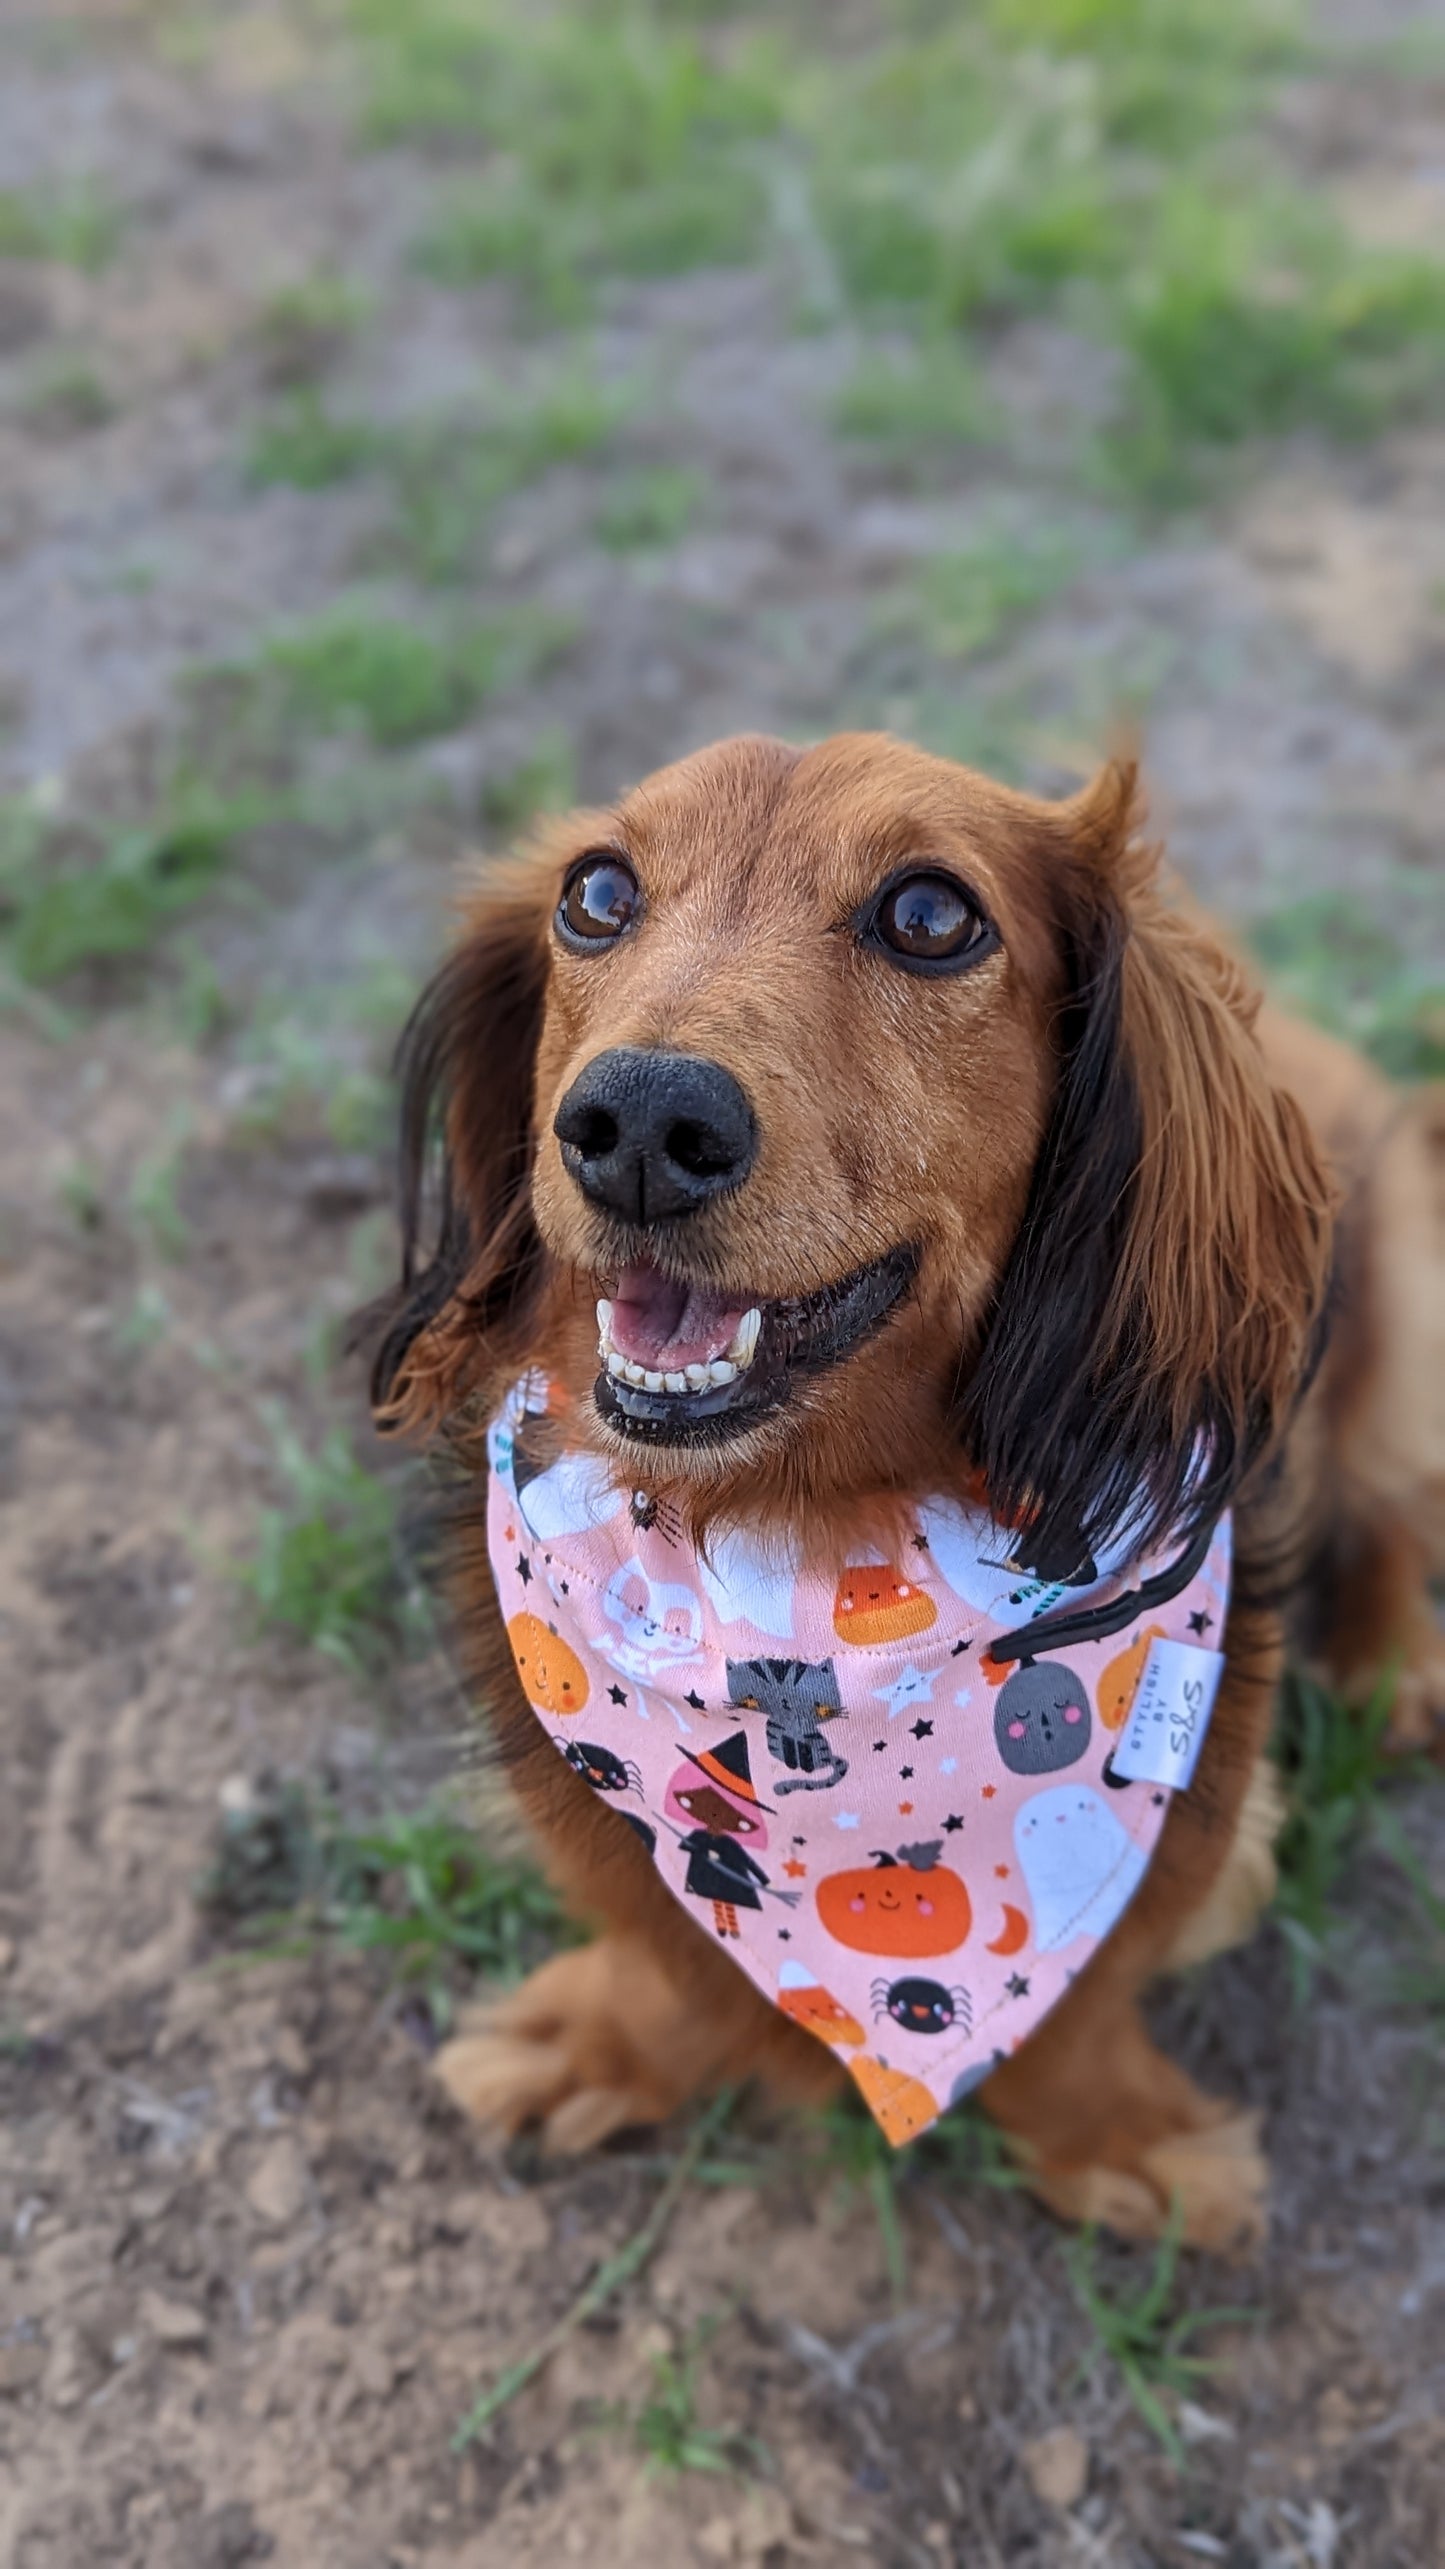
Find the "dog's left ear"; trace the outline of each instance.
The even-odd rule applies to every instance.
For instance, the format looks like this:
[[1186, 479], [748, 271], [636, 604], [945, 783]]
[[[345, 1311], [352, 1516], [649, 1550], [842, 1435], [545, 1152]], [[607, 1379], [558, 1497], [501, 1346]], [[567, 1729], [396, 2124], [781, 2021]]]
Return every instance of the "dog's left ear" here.
[[1333, 1192], [1296, 1101], [1273, 1085], [1253, 1028], [1259, 1001], [1235, 959], [1199, 924], [1160, 897], [1157, 850], [1140, 843], [1134, 765], [1116, 761], [1082, 794], [1042, 816], [1065, 961], [1065, 993], [1057, 1020], [1058, 1084], [1025, 1215], [963, 1397], [962, 1430], [997, 1517], [1030, 1528], [1032, 1555], [1083, 1561], [1127, 1530], [1140, 1550], [1187, 1539], [1215, 1516], [1281, 1435], [1311, 1370], [1328, 1278]]

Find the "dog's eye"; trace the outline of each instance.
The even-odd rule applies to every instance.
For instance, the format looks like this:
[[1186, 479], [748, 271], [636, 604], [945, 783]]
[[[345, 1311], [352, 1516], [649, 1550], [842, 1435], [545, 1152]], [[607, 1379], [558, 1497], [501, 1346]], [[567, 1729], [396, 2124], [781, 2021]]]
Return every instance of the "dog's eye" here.
[[631, 922], [640, 907], [641, 893], [635, 874], [624, 859], [610, 851], [598, 851], [581, 858], [566, 880], [556, 916], [557, 930], [564, 942], [578, 947], [617, 938]]
[[921, 871], [904, 875], [886, 886], [867, 921], [867, 937], [893, 958], [913, 968], [956, 967], [993, 949], [995, 934], [967, 892], [953, 878], [941, 872]]

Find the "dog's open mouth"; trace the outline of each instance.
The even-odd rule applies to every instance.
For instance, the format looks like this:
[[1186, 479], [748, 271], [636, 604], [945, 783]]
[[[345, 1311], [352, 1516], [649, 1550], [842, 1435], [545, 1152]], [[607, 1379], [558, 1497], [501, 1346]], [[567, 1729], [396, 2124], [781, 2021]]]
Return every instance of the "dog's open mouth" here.
[[918, 1268], [918, 1251], [905, 1244], [810, 1296], [748, 1302], [672, 1277], [647, 1262], [627, 1267], [618, 1277], [611, 1296], [597, 1302], [601, 1372], [594, 1389], [602, 1418], [632, 1439], [657, 1444], [720, 1442], [743, 1431], [786, 1400], [793, 1380], [841, 1362], [880, 1327], [906, 1292]]

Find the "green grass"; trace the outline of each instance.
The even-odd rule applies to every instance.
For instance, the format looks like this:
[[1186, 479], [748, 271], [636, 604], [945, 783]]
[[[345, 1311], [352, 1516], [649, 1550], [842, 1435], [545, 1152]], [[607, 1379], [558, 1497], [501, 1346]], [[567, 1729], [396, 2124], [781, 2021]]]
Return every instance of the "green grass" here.
[[103, 374], [92, 360], [79, 351], [62, 351], [45, 357], [30, 371], [21, 389], [17, 405], [21, 417], [33, 428], [78, 435], [106, 424], [116, 415], [118, 404]]
[[213, 886], [240, 835], [258, 816], [255, 797], [222, 800], [199, 788], [177, 791], [172, 811], [149, 826], [112, 831], [90, 858], [51, 854], [49, 832], [42, 826], [0, 832], [0, 946], [21, 982], [41, 986], [56, 983], [82, 968], [123, 961], [150, 953], [176, 919]]
[[1382, 1746], [1390, 1714], [1393, 1678], [1386, 1678], [1367, 1707], [1350, 1707], [1303, 1671], [1290, 1669], [1281, 1688], [1274, 1750], [1288, 1789], [1288, 1816], [1276, 1849], [1280, 1878], [1274, 1906], [1288, 1942], [1296, 1994], [1306, 1997], [1327, 1940], [1338, 1923], [1335, 1899], [1346, 1862], [1359, 1844], [1391, 1766]]
[[241, 1140], [273, 1143], [289, 1136], [322, 1134], [340, 1151], [380, 1154], [393, 1137], [396, 1104], [389, 1066], [395, 1039], [414, 993], [414, 978], [401, 967], [382, 964], [351, 982], [312, 985], [299, 1003], [293, 995], [262, 1002], [240, 1045], [241, 1061], [255, 1072], [254, 1088], [235, 1116], [232, 1129]]
[[[1092, 465], [1149, 506], [1190, 497], [1211, 454], [1297, 429], [1356, 436], [1439, 397], [1445, 386], [1445, 262], [1355, 245], [1309, 177], [1283, 178], [1268, 120], [1284, 79], [1319, 59], [1288, 0], [991, 0], [969, 9], [887, 8], [851, 19], [846, 42], [758, 9], [718, 9], [700, 29], [639, 0], [613, 0], [604, 12], [503, 0], [352, 0], [374, 140], [444, 136], [473, 162], [444, 195], [418, 249], [424, 266], [451, 284], [508, 276], [529, 312], [553, 323], [576, 322], [608, 279], [807, 251], [829, 309], [890, 334], [838, 400], [839, 427], [902, 458], [917, 449], [954, 449], [999, 431], [980, 389], [981, 361], [998, 326], [1035, 313], [1061, 320], [1120, 359], [1115, 410]], [[1080, 428], [1076, 470], [1089, 468], [1089, 441]]]
[[913, 608], [920, 637], [929, 649], [942, 657], [967, 658], [997, 643], [1019, 623], [1069, 585], [1084, 567], [1088, 552], [1076, 529], [1035, 516], [1019, 523], [987, 525], [966, 545], [924, 563], [914, 581]]
[[934, 335], [908, 353], [871, 351], [833, 400], [833, 424], [845, 436], [897, 454], [939, 448], [949, 451], [987, 441], [998, 429], [998, 416], [988, 397], [977, 360], [956, 341]]
[[129, 1211], [133, 1225], [154, 1253], [172, 1262], [184, 1258], [190, 1243], [190, 1227], [178, 1199], [188, 1133], [188, 1119], [183, 1113], [172, 1116], [165, 1140], [139, 1160], [129, 1191]]
[[255, 487], [283, 484], [314, 491], [352, 478], [377, 460], [380, 442], [376, 430], [365, 421], [343, 418], [330, 411], [314, 386], [301, 386], [252, 432], [246, 459], [246, 476]]
[[384, 1958], [398, 1982], [420, 1989], [439, 2030], [449, 2023], [457, 1997], [477, 1979], [513, 1981], [571, 1933], [548, 1886], [531, 1865], [492, 1853], [444, 1797], [410, 1813], [387, 1813], [369, 1822], [345, 1821], [328, 1801], [297, 1780], [267, 1777], [223, 1813], [215, 1855], [196, 1897], [215, 1928], [245, 1945], [273, 1949], [278, 1941], [307, 1943], [326, 1936]]
[[444, 633], [426, 631], [413, 623], [342, 602], [266, 646], [259, 664], [275, 686], [286, 719], [299, 729], [358, 732], [379, 748], [397, 748], [459, 727], [492, 695], [524, 681], [549, 664], [572, 637], [571, 624], [542, 609], [522, 605]]
[[118, 212], [94, 182], [82, 179], [69, 184], [0, 190], [0, 256], [52, 260], [94, 274], [108, 263], [120, 242], [121, 222]]
[[481, 417], [451, 414], [424, 419], [390, 433], [382, 456], [392, 492], [393, 522], [385, 550], [412, 576], [430, 584], [458, 583], [486, 569], [493, 514], [501, 501], [558, 466], [591, 458], [606, 447], [638, 398], [635, 387], [603, 384], [575, 361], [534, 387], [508, 398], [492, 392]]
[[451, 0], [419, 0], [403, 11], [391, 0], [356, 0], [352, 16], [361, 33], [369, 77], [368, 128], [376, 140], [439, 135], [493, 144], [497, 155], [481, 176], [454, 188], [418, 247], [423, 265], [445, 282], [462, 285], [496, 274], [510, 278], [528, 309], [553, 321], [582, 316], [601, 276], [665, 274], [753, 257], [761, 241], [767, 195], [751, 149], [777, 122], [777, 76], [766, 49], [757, 42], [709, 56], [695, 35], [635, 6], [606, 11], [481, 9]]
[[595, 2420], [598, 2430], [624, 2435], [640, 2458], [648, 2477], [677, 2479], [690, 2474], [743, 2475], [758, 2469], [768, 2458], [759, 2440], [744, 2429], [705, 2425], [699, 2414], [699, 2377], [702, 2355], [727, 2314], [718, 2313], [701, 2320], [675, 2347], [650, 2357], [648, 2390], [636, 2405], [621, 2403], [603, 2407]]
[[1089, 2226], [1070, 2241], [1064, 2253], [1074, 2294], [1093, 2330], [1099, 2352], [1111, 2363], [1141, 2418], [1174, 2463], [1182, 2467], [1186, 2453], [1166, 2401], [1189, 2393], [1220, 2366], [1218, 2361], [1193, 2351], [1193, 2342], [1205, 2331], [1253, 2322], [1259, 2314], [1249, 2309], [1218, 2307], [1179, 2313], [1174, 2306], [1183, 2218], [1177, 2208], [1146, 2269], [1135, 2281], [1136, 2259], [1118, 2248], [1108, 2252], [1108, 2264], [1120, 2278], [1112, 2289], [1102, 2274], [1098, 2233]]
[[400, 1566], [395, 1488], [358, 1459], [343, 1429], [333, 1426], [310, 1448], [278, 1411], [271, 1418], [276, 1476], [283, 1492], [280, 1504], [262, 1510], [253, 1548], [234, 1570], [258, 1628], [286, 1632], [339, 1663], [357, 1678], [375, 1680], [407, 1649], [424, 1622], [423, 1611]]
[[297, 387], [314, 382], [331, 366], [366, 322], [372, 306], [365, 288], [333, 271], [321, 270], [274, 292], [264, 301], [254, 319], [252, 334], [266, 374], [272, 385]]
[[684, 467], [656, 465], [623, 472], [611, 482], [593, 520], [596, 539], [607, 549], [619, 553], [668, 547], [684, 534], [701, 501], [705, 487], [701, 475]]
[[576, 798], [575, 766], [569, 741], [558, 725], [546, 726], [527, 755], [510, 768], [489, 770], [483, 781], [480, 796], [480, 815], [487, 828], [515, 838], [539, 812], [565, 810]]
[[[1366, 1051], [1392, 1076], [1405, 1079], [1445, 1076], [1445, 974], [1413, 959], [1399, 936], [1370, 915], [1358, 897], [1337, 891], [1307, 896], [1253, 922], [1250, 940], [1279, 997]], [[1440, 900], [1421, 902], [1414, 886], [1400, 885], [1390, 905], [1397, 917], [1419, 911], [1417, 926], [1427, 954], [1445, 919]]]

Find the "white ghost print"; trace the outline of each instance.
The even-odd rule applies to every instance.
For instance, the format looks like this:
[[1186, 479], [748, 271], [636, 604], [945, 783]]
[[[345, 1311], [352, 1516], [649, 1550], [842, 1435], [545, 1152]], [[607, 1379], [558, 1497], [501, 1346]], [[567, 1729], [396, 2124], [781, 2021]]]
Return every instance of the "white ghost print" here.
[[1019, 1808], [1014, 1825], [1015, 1847], [1033, 1908], [1036, 1947], [1041, 1951], [1065, 1949], [1084, 1935], [1098, 1941], [1114, 1925], [1144, 1877], [1147, 1859], [1100, 1796], [1085, 1786], [1061, 1783], [1034, 1794]]
[[518, 1503], [522, 1516], [534, 1537], [543, 1541], [584, 1534], [613, 1516], [624, 1506], [624, 1494], [612, 1479], [602, 1459], [580, 1452], [566, 1452], [518, 1491]]
[[682, 1584], [651, 1581], [636, 1557], [614, 1571], [601, 1597], [602, 1609], [615, 1631], [602, 1639], [599, 1646], [614, 1665], [632, 1677], [662, 1685], [667, 1677], [698, 1657], [702, 1639], [702, 1606], [696, 1593]]
[[1017, 1582], [1007, 1563], [1009, 1537], [985, 1513], [940, 1496], [930, 1500], [919, 1510], [918, 1525], [926, 1539], [929, 1558], [948, 1587], [965, 1602], [982, 1612]]
[[767, 1549], [740, 1532], [726, 1532], [709, 1540], [707, 1554], [699, 1556], [698, 1565], [702, 1583], [721, 1623], [746, 1622], [764, 1634], [787, 1641], [793, 1637], [792, 1598], [800, 1564], [783, 1543]]

